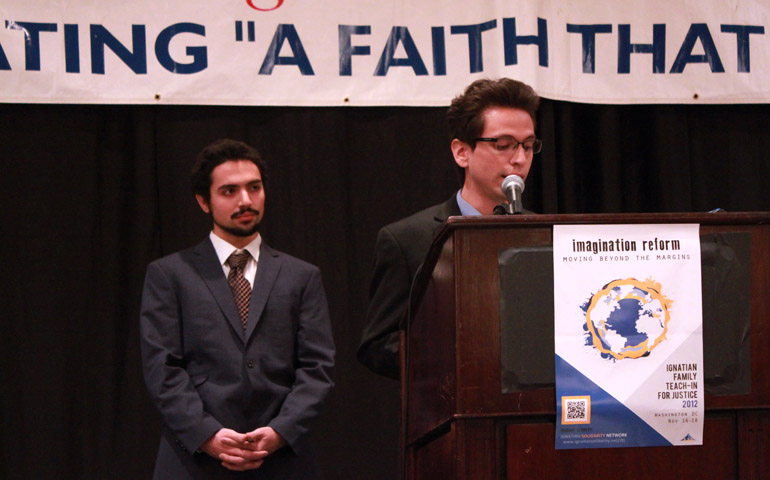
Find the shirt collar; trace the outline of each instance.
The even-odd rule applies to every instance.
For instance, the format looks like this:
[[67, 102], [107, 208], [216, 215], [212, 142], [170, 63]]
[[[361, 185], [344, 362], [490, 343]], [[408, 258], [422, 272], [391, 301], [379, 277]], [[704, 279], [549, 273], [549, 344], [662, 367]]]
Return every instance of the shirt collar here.
[[463, 199], [461, 195], [462, 189], [459, 189], [456, 195], [456, 199], [460, 210], [463, 216], [477, 216], [482, 214], [469, 203]]
[[[211, 231], [209, 236], [221, 265], [224, 265], [227, 260], [232, 253], [239, 249], [234, 246]], [[242, 250], [247, 250], [255, 262], [258, 262], [261, 244], [261, 235], [258, 234], [255, 239], [245, 246]]]

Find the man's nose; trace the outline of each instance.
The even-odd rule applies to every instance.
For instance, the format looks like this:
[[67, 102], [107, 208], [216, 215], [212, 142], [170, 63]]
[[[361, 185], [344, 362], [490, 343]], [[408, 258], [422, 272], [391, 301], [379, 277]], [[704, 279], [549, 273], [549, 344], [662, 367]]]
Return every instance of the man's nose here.
[[515, 148], [510, 158], [509, 157], [509, 162], [514, 165], [525, 161], [527, 155], [524, 148], [523, 144], [518, 144]]
[[248, 206], [252, 204], [251, 198], [247, 190], [242, 188], [239, 192], [239, 205], [242, 206]]

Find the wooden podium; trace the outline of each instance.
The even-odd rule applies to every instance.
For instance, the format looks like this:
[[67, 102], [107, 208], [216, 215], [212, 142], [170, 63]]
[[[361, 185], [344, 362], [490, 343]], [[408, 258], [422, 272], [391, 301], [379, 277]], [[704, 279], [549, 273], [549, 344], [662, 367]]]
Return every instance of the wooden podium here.
[[[556, 479], [623, 478], [758, 479], [770, 476], [770, 213], [712, 213], [708, 214], [535, 215], [500, 217], [452, 217], [439, 233], [414, 284], [409, 315], [402, 326], [402, 442], [404, 477], [410, 479]], [[552, 245], [553, 224], [623, 224], [698, 223], [702, 242], [705, 236], [742, 235], [749, 260], [746, 270], [749, 285], [746, 294], [747, 329], [740, 337], [746, 344], [734, 346], [744, 354], [739, 369], [747, 379], [743, 389], [728, 386], [710, 394], [707, 381], [703, 446], [560, 450], [554, 449], [556, 417], [554, 384], [537, 384], [504, 394], [501, 387], [501, 288], [498, 251], [514, 247], [547, 247]], [[706, 319], [704, 314], [704, 361], [713, 350], [710, 344], [724, 346], [731, 339], [706, 337], [706, 322], [732, 322], [731, 318]], [[553, 318], [543, 314], [542, 331], [553, 336]], [[553, 345], [544, 354], [553, 370]], [[703, 291], [704, 303], [720, 292]]]

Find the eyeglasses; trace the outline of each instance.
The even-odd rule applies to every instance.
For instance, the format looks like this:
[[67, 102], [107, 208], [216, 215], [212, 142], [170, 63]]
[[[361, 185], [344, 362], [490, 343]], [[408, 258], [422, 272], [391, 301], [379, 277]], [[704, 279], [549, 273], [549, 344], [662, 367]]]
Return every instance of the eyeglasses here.
[[542, 149], [542, 140], [538, 139], [528, 139], [522, 142], [517, 141], [515, 138], [509, 135], [505, 135], [498, 137], [483, 137], [473, 139], [477, 142], [488, 142], [493, 143], [496, 151], [501, 152], [510, 152], [515, 153], [520, 144], [523, 148], [526, 155], [539, 153]]

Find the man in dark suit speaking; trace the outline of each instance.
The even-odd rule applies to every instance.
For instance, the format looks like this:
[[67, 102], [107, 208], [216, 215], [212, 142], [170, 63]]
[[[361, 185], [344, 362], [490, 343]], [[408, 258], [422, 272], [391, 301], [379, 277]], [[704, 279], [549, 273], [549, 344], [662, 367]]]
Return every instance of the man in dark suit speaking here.
[[540, 99], [530, 86], [515, 80], [503, 78], [495, 80], [484, 79], [473, 82], [462, 94], [453, 99], [447, 114], [451, 138], [451, 148], [461, 179], [462, 188], [446, 201], [382, 228], [377, 237], [375, 266], [371, 284], [367, 322], [358, 351], [358, 359], [374, 372], [397, 379], [400, 375], [398, 324], [405, 313], [413, 280], [428, 251], [434, 235], [450, 215], [491, 215], [495, 206], [507, 200], [501, 189], [502, 180], [509, 175], [517, 175], [526, 180], [534, 155], [540, 151], [542, 143], [535, 135], [535, 119]]
[[153, 262], [148, 266], [141, 306], [140, 327], [144, 377], [151, 396], [164, 422], [155, 469], [155, 479], [231, 478], [312, 479], [320, 476], [307, 433], [333, 385], [330, 376], [334, 361], [334, 349], [325, 294], [318, 268], [269, 247], [258, 233], [265, 206], [265, 166], [258, 152], [247, 144], [222, 139], [203, 149], [192, 171], [193, 190], [200, 207], [212, 218], [213, 230], [202, 243]]

